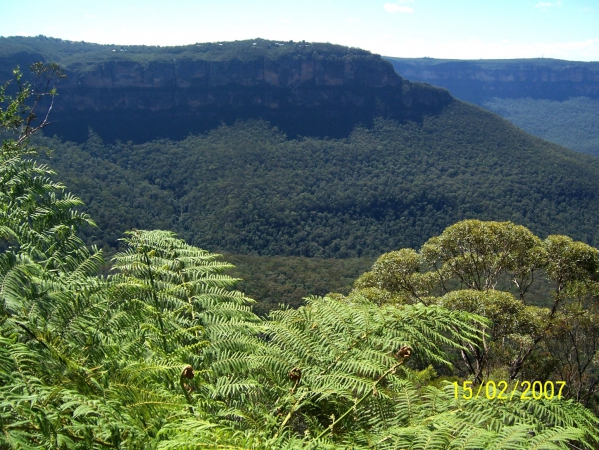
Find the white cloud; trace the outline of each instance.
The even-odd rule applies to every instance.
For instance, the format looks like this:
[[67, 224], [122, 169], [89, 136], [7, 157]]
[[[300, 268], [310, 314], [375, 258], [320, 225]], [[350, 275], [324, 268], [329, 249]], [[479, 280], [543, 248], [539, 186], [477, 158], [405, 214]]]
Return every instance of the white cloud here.
[[[408, 6], [402, 6], [398, 4], [394, 3], [385, 3], [383, 7], [384, 7], [385, 11], [392, 13], [400, 12], [403, 13], [413, 13], [414, 9]], [[402, 1], [400, 0], [400, 4]]]
[[559, 0], [554, 3], [552, 2], [544, 2], [542, 1], [536, 4], [535, 7], [540, 9], [543, 11], [547, 10], [547, 8], [556, 7], [560, 7], [562, 6], [562, 2], [563, 1]]

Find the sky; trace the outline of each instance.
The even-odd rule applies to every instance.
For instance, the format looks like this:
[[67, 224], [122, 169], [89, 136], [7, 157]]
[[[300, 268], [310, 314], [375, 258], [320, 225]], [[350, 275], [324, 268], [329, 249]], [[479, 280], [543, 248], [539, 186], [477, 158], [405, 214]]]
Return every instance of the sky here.
[[216, 1], [192, 0], [104, 0], [100, 1], [74, 0], [0, 0], [0, 36], [30, 36], [43, 35], [67, 40], [120, 45], [158, 45], [163, 46], [260, 38], [284, 41], [326, 42], [365, 49], [385, 56], [460, 59], [552, 58], [580, 61], [599, 61], [599, 0], [284, 0], [220, 0]]

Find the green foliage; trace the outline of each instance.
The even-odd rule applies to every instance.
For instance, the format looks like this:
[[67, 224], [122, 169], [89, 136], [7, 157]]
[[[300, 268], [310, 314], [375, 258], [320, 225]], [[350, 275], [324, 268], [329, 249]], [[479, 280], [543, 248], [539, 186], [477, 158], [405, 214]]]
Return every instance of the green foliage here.
[[271, 309], [278, 309], [281, 304], [296, 308], [304, 303], [304, 298], [313, 295], [323, 296], [329, 293], [334, 292], [346, 295], [351, 291], [355, 279], [372, 265], [374, 258], [365, 257], [361, 258], [330, 259], [299, 257], [241, 255], [224, 253], [225, 258], [236, 266], [228, 273], [242, 280], [236, 286], [256, 301], [254, 311], [261, 316], [266, 315]]
[[[35, 141], [56, 151], [42, 160], [57, 167], [61, 177], [86, 203], [85, 211], [95, 219], [99, 228], [86, 228], [81, 235], [85, 241], [114, 254], [124, 231], [133, 228], [172, 229], [194, 245], [237, 255], [238, 277], [244, 278], [243, 289], [259, 300], [260, 315], [280, 303], [299, 305], [302, 297], [312, 294], [323, 295], [331, 291], [348, 293], [348, 276], [336, 283], [318, 267], [319, 276], [305, 275], [305, 265], [283, 257], [345, 258], [332, 266], [350, 265], [354, 257], [368, 258], [396, 248], [421, 246], [428, 238], [461, 219], [510, 220], [527, 226], [541, 237], [554, 233], [566, 234], [595, 246], [598, 237], [594, 214], [599, 210], [596, 185], [599, 175], [596, 160], [553, 148], [516, 132], [508, 124], [491, 121], [491, 116], [479, 115], [457, 104], [438, 118], [427, 118], [422, 125], [379, 122], [374, 129], [356, 129], [348, 139], [287, 139], [263, 122], [245, 122], [177, 142], [163, 140], [137, 145], [129, 143], [106, 144], [93, 132], [84, 146], [52, 140]], [[489, 131], [490, 138], [483, 138], [476, 132], [456, 131], [455, 121], [464, 113], [469, 113], [461, 119]], [[367, 268], [362, 265], [349, 271], [354, 279]], [[260, 260], [258, 255], [282, 258]], [[543, 301], [542, 293], [537, 292], [538, 303]], [[538, 282], [529, 288], [538, 291]]]
[[[248, 349], [223, 353], [212, 365], [211, 396], [224, 403], [228, 425], [217, 425], [185, 419], [180, 423], [166, 426], [160, 448], [199, 448], [215, 441], [224, 447], [245, 446], [249, 448], [403, 448], [459, 448], [467, 443], [473, 448], [493, 448], [509, 441], [514, 448], [532, 448], [542, 442], [566, 449], [566, 442], [596, 439], [592, 431], [597, 419], [574, 402], [562, 402], [559, 407], [546, 401], [530, 404], [519, 402], [501, 403], [482, 399], [469, 402], [456, 400], [452, 384], [441, 389], [423, 385], [396, 350], [407, 344], [413, 349], [415, 359], [424, 364], [445, 359], [444, 348], [456, 346], [455, 339], [480, 336], [472, 325], [485, 321], [469, 314], [436, 307], [387, 305], [381, 308], [356, 295], [344, 299], [312, 298], [306, 306], [272, 313], [269, 321], [265, 322], [261, 339]], [[521, 437], [533, 435], [532, 444]]]
[[[479, 330], [487, 336], [479, 345], [464, 344], [468, 351], [460, 351], [454, 360], [457, 370], [479, 383], [498, 374], [503, 374], [511, 379], [568, 380], [570, 395], [588, 405], [597, 403], [598, 358], [599, 351], [593, 317], [599, 292], [597, 282], [599, 278], [599, 250], [581, 242], [576, 242], [567, 236], [553, 235], [541, 240], [524, 227], [507, 222], [486, 222], [467, 220], [448, 227], [441, 235], [431, 238], [418, 252], [408, 248], [381, 256], [370, 271], [356, 281], [356, 290], [379, 304], [438, 304], [453, 310], [468, 311], [489, 319]], [[528, 305], [534, 286], [541, 283], [551, 288], [544, 291], [546, 307]]]
[[[197, 351], [206, 345], [207, 329], [223, 327], [222, 321], [252, 318], [241, 294], [222, 290], [235, 281], [219, 273], [228, 266], [214, 261], [215, 256], [186, 245], [166, 232], [135, 232], [126, 242], [130, 248], [116, 257], [119, 274], [107, 279], [96, 276], [103, 258], [99, 252], [90, 253], [75, 234], [75, 227], [91, 220], [74, 209], [82, 203], [71, 195], [62, 193], [64, 186], [50, 181], [48, 169], [13, 153], [1, 155], [2, 187], [0, 225], [3, 239], [0, 263], [0, 417], [0, 447], [5, 448], [119, 448], [142, 449], [155, 447], [156, 434], [168, 419], [189, 413], [193, 375], [181, 361], [198, 361]], [[26, 154], [29, 150], [20, 144], [12, 147]], [[157, 263], [166, 261], [171, 265], [155, 267]], [[166, 325], [163, 333], [155, 323]]]
[[[97, 157], [93, 157], [81, 148], [72, 143], [61, 143], [57, 141], [33, 140], [43, 148], [53, 148], [53, 152], [48, 155], [40, 155], [39, 160], [60, 168], [60, 178], [67, 180], [70, 187], [74, 192], [78, 192], [85, 203], [84, 209], [93, 217], [99, 226], [95, 228], [87, 228], [81, 231], [81, 235], [88, 244], [96, 245], [112, 255], [122, 244], [120, 239], [125, 231], [133, 228], [144, 229], [151, 226], [156, 228], [165, 229], [169, 228], [176, 215], [177, 208], [172, 193], [167, 190], [163, 190], [131, 171], [125, 170]], [[92, 135], [87, 147], [101, 152], [104, 143], [96, 136]], [[106, 205], [112, 205], [109, 209]]]
[[[56, 92], [54, 85], [57, 80], [66, 77], [56, 63], [45, 64], [38, 62], [30, 65], [30, 70], [34, 78], [33, 84], [22, 81], [23, 77], [18, 65], [12, 72], [16, 86], [11, 90], [16, 92], [14, 96], [9, 95], [10, 87], [10, 80], [0, 87], [0, 105], [6, 104], [5, 109], [0, 106], [0, 120], [2, 135], [10, 138], [3, 140], [1, 151], [5, 156], [12, 155], [20, 155], [23, 151], [22, 145], [27, 141], [29, 137], [49, 124], [48, 119], [49, 112], [52, 110], [53, 102]], [[38, 124], [39, 110], [45, 109]], [[29, 105], [26, 101], [33, 96], [33, 100]], [[49, 97], [49, 103], [43, 104], [45, 99]]]
[[64, 193], [65, 185], [51, 181], [50, 176], [54, 173], [45, 166], [16, 156], [4, 159], [0, 165], [0, 199], [1, 203], [0, 216], [3, 237], [8, 238], [9, 248], [16, 252], [23, 251], [50, 268], [56, 268], [77, 261], [72, 259], [75, 254], [81, 251], [82, 241], [74, 235], [75, 225], [94, 224], [87, 214], [76, 212], [73, 208], [82, 205], [81, 201], [68, 193]]
[[525, 285], [527, 278], [542, 262], [543, 255], [540, 249], [540, 240], [524, 227], [508, 223], [486, 222], [470, 220], [450, 226], [439, 236], [428, 240], [421, 250], [422, 256], [428, 265], [437, 268], [443, 282], [444, 278], [455, 277], [465, 286], [471, 289], [486, 291], [496, 286], [499, 276], [505, 272], [512, 278], [519, 280], [519, 285]]

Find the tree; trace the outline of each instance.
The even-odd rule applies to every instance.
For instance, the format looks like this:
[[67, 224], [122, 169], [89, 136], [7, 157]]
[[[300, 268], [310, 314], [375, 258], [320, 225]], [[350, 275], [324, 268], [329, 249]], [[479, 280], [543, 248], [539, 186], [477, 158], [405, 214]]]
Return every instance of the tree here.
[[[553, 235], [541, 240], [524, 227], [507, 222], [487, 222], [467, 220], [449, 227], [440, 235], [427, 241], [419, 251], [404, 249], [381, 256], [372, 269], [356, 282], [356, 290], [379, 302], [439, 304], [449, 308], [476, 313], [490, 320], [492, 324], [481, 329], [488, 335], [479, 346], [466, 345], [469, 349], [460, 351], [462, 364], [455, 364], [459, 373], [468, 373], [477, 384], [497, 373], [505, 373], [511, 381], [523, 375], [561, 380], [563, 365], [555, 364], [539, 372], [539, 361], [548, 353], [551, 361], [571, 360], [570, 351], [563, 346], [569, 341], [574, 349], [585, 348], [584, 358], [577, 363], [578, 376], [569, 378], [573, 392], [582, 389], [589, 394], [599, 382], [594, 374], [589, 381], [585, 373], [593, 372], [597, 354], [590, 322], [580, 321], [582, 298], [587, 298], [585, 309], [593, 310], [597, 291], [599, 253], [597, 249], [564, 236]], [[577, 331], [582, 326], [589, 330], [588, 334]], [[586, 389], [579, 383], [586, 379]]]
[[[30, 70], [34, 77], [34, 84], [24, 82], [22, 73], [18, 66], [13, 70], [16, 86], [16, 95], [12, 96], [8, 94], [10, 86], [10, 81], [0, 86], [0, 104], [7, 104], [5, 109], [0, 108], [0, 123], [3, 131], [12, 135], [15, 139], [4, 139], [2, 149], [4, 155], [19, 154], [24, 148], [22, 144], [26, 144], [29, 137], [50, 124], [49, 115], [53, 107], [54, 99], [57, 93], [55, 85], [58, 80], [66, 78], [66, 76], [58, 65], [54, 63], [45, 64], [41, 62], [30, 65]], [[41, 121], [38, 115], [38, 109], [45, 109], [41, 115]], [[33, 102], [28, 101], [33, 95]]]

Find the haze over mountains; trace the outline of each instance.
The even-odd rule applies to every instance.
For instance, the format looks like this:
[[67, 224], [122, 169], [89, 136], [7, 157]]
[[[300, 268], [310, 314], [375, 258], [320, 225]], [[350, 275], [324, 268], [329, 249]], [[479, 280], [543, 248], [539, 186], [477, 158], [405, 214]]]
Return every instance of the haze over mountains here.
[[429, 58], [409, 59], [387, 57], [399, 74], [414, 81], [420, 81], [447, 88], [455, 97], [484, 107], [498, 113], [529, 133], [578, 151], [599, 156], [599, 62], [578, 62], [542, 58], [514, 60], [442, 60]]

